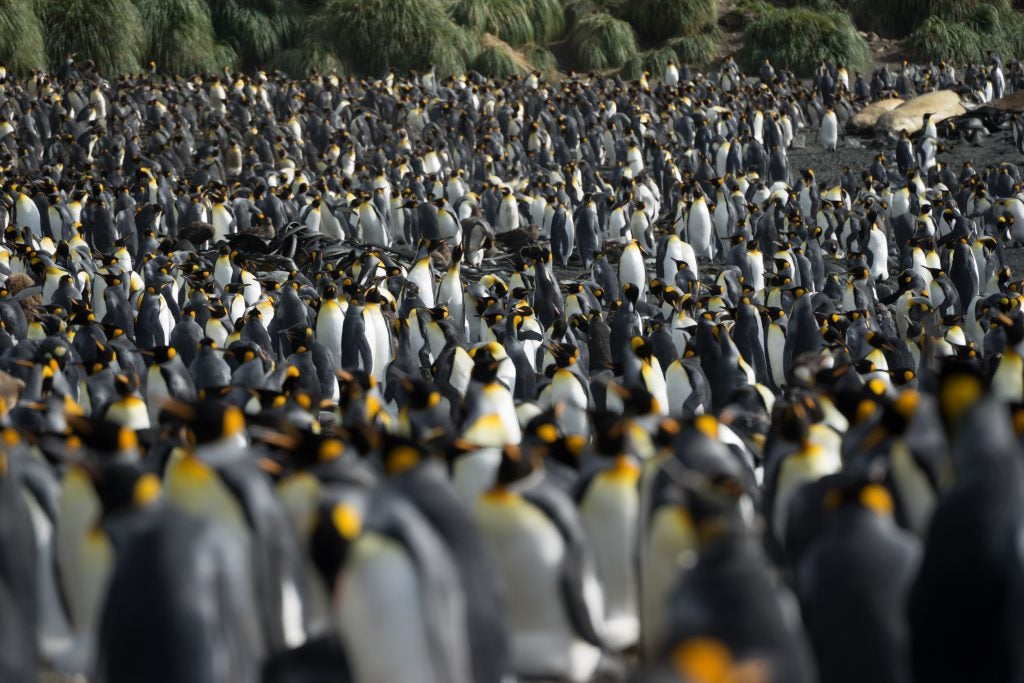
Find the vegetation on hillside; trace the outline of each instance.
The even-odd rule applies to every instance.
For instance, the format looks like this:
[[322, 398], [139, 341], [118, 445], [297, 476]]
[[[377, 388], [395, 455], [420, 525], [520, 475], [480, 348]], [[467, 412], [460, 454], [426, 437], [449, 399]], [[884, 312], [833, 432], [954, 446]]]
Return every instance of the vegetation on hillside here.
[[33, 0], [1, 0], [0, 5], [0, 61], [15, 72], [26, 73], [36, 68], [46, 68], [47, 60], [41, 23], [36, 13]]
[[142, 68], [145, 45], [145, 33], [140, 12], [132, 0], [40, 0], [36, 5], [43, 31], [43, 38], [50, 66], [55, 67], [63, 63], [65, 56], [74, 53], [79, 61], [92, 60], [100, 72], [110, 74], [137, 72]]
[[822, 60], [843, 64], [852, 69], [863, 69], [871, 59], [869, 47], [847, 13], [838, 11], [817, 11], [803, 6], [784, 9], [774, 9], [762, 15], [746, 28], [741, 58], [748, 68], [756, 69], [766, 56], [775, 66], [791, 69], [798, 75], [809, 75]]
[[957, 63], [972, 63], [987, 62], [990, 52], [997, 52], [1005, 59], [1019, 59], [1024, 57], [1024, 15], [1012, 9], [1008, 2], [977, 3], [966, 16], [961, 7], [944, 14], [935, 14], [924, 21], [909, 38], [909, 51], [912, 58], [922, 60], [945, 60]]
[[145, 32], [145, 58], [156, 62], [164, 71], [180, 74], [212, 71], [223, 65], [218, 63], [220, 57], [209, 8], [203, 0], [137, 0], [137, 5]]
[[576, 24], [569, 36], [569, 42], [578, 65], [585, 70], [602, 70], [621, 67], [637, 55], [638, 47], [635, 32], [629, 23], [604, 13], [594, 13], [582, 17]]
[[389, 71], [436, 69], [440, 77], [473, 69], [486, 76], [516, 75], [532, 70], [614, 72], [634, 78], [646, 71], [657, 79], [669, 60], [703, 67], [722, 56], [723, 32], [743, 32], [740, 59], [751, 67], [766, 57], [803, 75], [822, 59], [838, 60], [853, 68], [863, 67], [870, 57], [861, 31], [902, 40], [906, 55], [915, 60], [985, 61], [993, 49], [1007, 59], [1024, 58], [1024, 3], [1007, 0], [731, 0], [720, 17], [718, 0], [0, 0], [0, 63], [20, 75], [37, 68], [57, 69], [70, 53], [80, 63], [91, 60], [106, 77], [142, 70], [151, 61], [163, 72], [180, 74], [238, 69], [279, 69], [299, 78], [314, 72], [377, 77]]
[[699, 34], [713, 28], [717, 20], [717, 0], [632, 0], [628, 5], [629, 9], [626, 16], [644, 40], [663, 40], [685, 35], [690, 36]]

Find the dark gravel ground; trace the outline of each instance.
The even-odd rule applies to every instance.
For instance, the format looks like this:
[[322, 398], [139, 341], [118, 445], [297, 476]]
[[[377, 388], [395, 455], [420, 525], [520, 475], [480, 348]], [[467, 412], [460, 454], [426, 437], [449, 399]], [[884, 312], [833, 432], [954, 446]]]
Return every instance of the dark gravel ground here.
[[[818, 181], [836, 185], [845, 167], [850, 167], [858, 178], [861, 169], [866, 168], [877, 154], [895, 149], [895, 140], [882, 135], [874, 136], [847, 135], [835, 153], [826, 152], [818, 143], [816, 130], [806, 133], [806, 142], [803, 147], [792, 149], [790, 153], [790, 168], [795, 172], [805, 168], [813, 168]], [[944, 151], [936, 157], [959, 175], [965, 161], [970, 161], [979, 172], [987, 166], [1009, 162], [1018, 165], [1024, 162], [1013, 143], [1010, 130], [994, 132], [979, 142], [973, 143], [961, 140], [943, 140]], [[1024, 276], [1024, 248], [1015, 247], [1004, 250], [1004, 258], [1016, 277]]]

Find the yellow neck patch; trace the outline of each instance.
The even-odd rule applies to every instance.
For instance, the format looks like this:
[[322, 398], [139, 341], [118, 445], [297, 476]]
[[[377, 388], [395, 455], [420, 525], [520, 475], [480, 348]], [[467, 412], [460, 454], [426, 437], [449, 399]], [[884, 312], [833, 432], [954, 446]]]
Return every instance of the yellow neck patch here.
[[143, 507], [149, 505], [159, 497], [162, 489], [160, 481], [153, 473], [148, 473], [143, 475], [136, 481], [133, 491], [133, 501], [136, 507]]
[[334, 507], [331, 513], [331, 519], [335, 528], [342, 538], [349, 540], [353, 540], [360, 534], [362, 526], [362, 521], [357, 511], [351, 506], [347, 504], [339, 504]]
[[980, 381], [975, 377], [968, 375], [959, 375], [947, 379], [943, 384], [940, 390], [940, 403], [942, 411], [951, 421], [958, 422], [968, 410], [972, 406], [981, 398], [983, 391]]
[[409, 470], [418, 465], [421, 459], [420, 453], [414, 448], [410, 446], [402, 446], [393, 450], [388, 454], [386, 468], [389, 475], [395, 476]]
[[694, 421], [695, 428], [709, 438], [714, 439], [718, 439], [719, 435], [719, 424], [717, 418], [711, 415], [704, 415], [697, 417]]
[[894, 504], [891, 494], [884, 486], [876, 484], [865, 486], [860, 492], [858, 498], [860, 503], [865, 507], [881, 514], [889, 515], [893, 514]]
[[616, 458], [614, 465], [606, 471], [606, 476], [610, 479], [616, 482], [626, 484], [635, 484], [640, 477], [641, 469], [629, 456], [621, 455]]

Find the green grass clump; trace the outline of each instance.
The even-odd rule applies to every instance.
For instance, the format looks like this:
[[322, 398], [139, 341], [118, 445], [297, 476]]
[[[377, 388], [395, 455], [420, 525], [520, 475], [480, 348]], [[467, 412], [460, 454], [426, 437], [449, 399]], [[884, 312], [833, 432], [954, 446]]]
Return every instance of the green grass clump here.
[[37, 7], [43, 29], [43, 37], [50, 64], [61, 64], [68, 53], [75, 53], [78, 62], [92, 60], [100, 72], [108, 76], [140, 72], [145, 48], [145, 34], [140, 13], [131, 0], [39, 0]]
[[569, 36], [569, 41], [574, 57], [581, 69], [588, 71], [599, 71], [621, 67], [638, 54], [637, 40], [633, 28], [626, 22], [603, 13], [587, 15], [579, 19]]
[[485, 76], [493, 78], [506, 78], [523, 75], [526, 71], [518, 62], [507, 45], [495, 44], [483, 49], [473, 62], [472, 68]]
[[534, 27], [534, 42], [541, 44], [547, 44], [560, 38], [566, 30], [566, 12], [561, 0], [526, 0], [526, 4], [531, 21]]
[[343, 75], [347, 73], [345, 66], [333, 51], [320, 45], [315, 40], [304, 45], [283, 50], [275, 55], [270, 62], [269, 66], [284, 73], [293, 78], [303, 78], [308, 77], [315, 73], [322, 75], [334, 74]]
[[774, 6], [765, 0], [739, 0], [735, 5], [736, 10], [747, 14], [760, 15], [765, 14], [774, 9]]
[[156, 62], [158, 70], [178, 74], [187, 74], [212, 71], [224, 65], [218, 61], [217, 45], [209, 8], [203, 0], [135, 0], [145, 29], [146, 46], [145, 58]]
[[629, 0], [562, 0], [566, 25], [570, 29], [574, 28], [578, 21], [589, 15], [604, 13], [622, 18], [627, 13]]
[[862, 30], [874, 32], [883, 37], [900, 38], [910, 35], [921, 22], [929, 16], [929, 6], [932, 0], [847, 0], [847, 7], [855, 22]]
[[928, 5], [928, 16], [936, 16], [948, 21], [958, 22], [963, 21], [973, 21], [978, 11], [988, 7], [997, 14], [1006, 11], [1013, 10], [1009, 0], [932, 0]]
[[451, 20], [440, 0], [328, 0], [312, 20], [326, 43], [344, 62], [363, 74], [383, 76], [391, 66], [399, 71], [426, 70], [432, 63], [441, 77], [463, 73], [478, 51], [477, 42], [472, 32], [457, 25]]
[[557, 59], [551, 51], [539, 45], [532, 44], [522, 47], [523, 56], [527, 59], [534, 69], [545, 74], [554, 74], [558, 69], [558, 64]]
[[734, 5], [719, 17], [718, 25], [727, 31], [734, 32], [742, 31], [751, 23], [775, 8], [764, 0], [738, 0]]
[[790, 7], [804, 7], [820, 11], [840, 11], [844, 10], [838, 0], [791, 0], [786, 5]]
[[[937, 18], [947, 22], [968, 22], [980, 8], [986, 6], [993, 7], [1000, 14], [1013, 9], [1010, 0], [844, 0], [845, 5], [857, 24], [862, 30], [874, 32], [884, 37], [901, 38], [909, 36], [922, 28], [925, 21], [930, 18]], [[934, 36], [938, 32], [934, 25], [926, 30]], [[965, 46], [963, 51], [971, 52], [972, 46]], [[809, 2], [825, 0], [803, 0]]]
[[977, 63], [983, 58], [985, 49], [977, 33], [965, 24], [947, 21], [937, 17], [930, 17], [923, 22], [910, 38], [909, 51], [916, 59], [931, 60], [945, 60], [960, 64]]
[[627, 17], [643, 40], [656, 41], [684, 35], [696, 35], [716, 25], [717, 17], [717, 0], [634, 0], [628, 4], [628, 13]]
[[232, 69], [237, 68], [240, 60], [236, 51], [231, 45], [225, 42], [217, 42], [215, 45], [215, 61], [219, 68], [226, 67]]
[[866, 68], [870, 57], [869, 47], [847, 14], [840, 12], [819, 12], [806, 8], [772, 10], [749, 25], [745, 32], [741, 58], [748, 68], [755, 69], [766, 57], [777, 67], [792, 69], [799, 76], [810, 75], [822, 60], [832, 61], [853, 70]]
[[665, 44], [675, 52], [678, 64], [687, 64], [695, 66], [705, 66], [711, 63], [717, 57], [721, 35], [716, 27], [706, 32], [693, 36], [686, 36], [670, 40]]
[[521, 0], [457, 0], [450, 10], [452, 20], [478, 33], [490, 33], [510, 44], [517, 45], [535, 41], [536, 34], [527, 4]]
[[302, 25], [302, 16], [299, 6], [289, 0], [207, 0], [217, 39], [229, 43], [244, 65], [252, 67], [261, 66], [279, 51], [286, 48], [297, 35]]
[[948, 11], [956, 19], [937, 15], [929, 17], [917, 29], [909, 40], [909, 50], [912, 57], [921, 61], [945, 60], [960, 64], [987, 63], [989, 51], [999, 52], [1004, 59], [1018, 59], [1024, 56], [1024, 14], [1014, 10], [1005, 0], [998, 0], [994, 2], [978, 4], [970, 8], [970, 13], [963, 16], [962, 11], [940, 6], [937, 10]]
[[1, 0], [0, 5], [0, 61], [11, 71], [17, 74], [26, 75], [33, 69], [45, 69], [48, 65], [41, 24], [35, 12], [33, 0]]
[[646, 71], [649, 75], [649, 81], [655, 81], [661, 79], [669, 62], [676, 63], [678, 59], [674, 50], [666, 46], [646, 51], [629, 60], [620, 71], [621, 76], [627, 80], [637, 80]]
[[1004, 59], [1019, 59], [1024, 58], [1024, 13], [1014, 10], [1000, 13], [999, 18], [1002, 40], [998, 48]]

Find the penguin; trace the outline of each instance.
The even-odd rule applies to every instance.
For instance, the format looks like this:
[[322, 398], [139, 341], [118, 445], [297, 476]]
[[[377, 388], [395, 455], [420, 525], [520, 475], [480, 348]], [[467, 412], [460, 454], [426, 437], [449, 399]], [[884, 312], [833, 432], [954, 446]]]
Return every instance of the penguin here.
[[636, 291], [636, 300], [642, 300], [646, 295], [648, 284], [644, 259], [644, 255], [637, 240], [632, 240], [626, 247], [620, 257], [618, 279], [625, 293], [626, 285], [632, 285]]
[[343, 337], [346, 312], [348, 308], [348, 302], [340, 298], [336, 287], [332, 284], [326, 287], [316, 316], [315, 337], [316, 342], [323, 345], [330, 353], [333, 365], [335, 369], [341, 368], [342, 359]]
[[[830, 489], [824, 496], [830, 520], [825, 531], [803, 554], [798, 563], [796, 585], [807, 630], [823, 680], [874, 680], [909, 681], [909, 631], [900, 606], [905, 604], [921, 558], [920, 541], [895, 523], [893, 498], [885, 487], [877, 483], [853, 484]], [[864, 651], [849, 639], [852, 632], [859, 637], [876, 638], [880, 641]], [[847, 637], [837, 637], [838, 627], [845, 631]]]
[[0, 532], [0, 547], [4, 551], [0, 563], [0, 604], [5, 609], [0, 621], [3, 625], [0, 635], [4, 651], [0, 655], [0, 674], [11, 680], [38, 681], [39, 653], [36, 634], [40, 615], [36, 598], [39, 588], [36, 544], [29, 505], [24, 492], [24, 464], [19, 456], [11, 452], [21, 442], [16, 432], [8, 432], [5, 438], [5, 447], [0, 453], [0, 509], [7, 521]]
[[516, 447], [508, 446], [503, 449], [496, 484], [481, 496], [475, 506], [474, 517], [497, 559], [500, 573], [508, 589], [509, 621], [512, 634], [512, 670], [517, 676], [554, 678], [581, 682], [590, 680], [597, 668], [602, 652], [603, 595], [579, 516], [567, 495], [540, 479], [531, 480], [531, 474], [538, 463], [530, 463]]
[[552, 251], [557, 258], [560, 265], [564, 268], [568, 266], [569, 260], [573, 253], [576, 241], [576, 229], [572, 213], [568, 211], [564, 204], [558, 204], [551, 225], [551, 233]]
[[830, 106], [826, 110], [821, 120], [820, 127], [820, 137], [821, 143], [825, 150], [831, 152], [835, 152], [838, 146], [839, 134], [839, 127], [835, 111]]
[[[670, 651], [700, 638], [720, 638], [738, 660], [755, 659], [775, 675], [794, 681], [812, 681], [817, 679], [812, 653], [800, 623], [796, 599], [785, 586], [776, 584], [766, 570], [760, 543], [743, 525], [736, 509], [717, 510], [714, 501], [696, 503], [698, 548], [696, 561], [680, 580], [671, 602]], [[743, 606], [742, 612], [723, 609], [725, 603]], [[700, 509], [700, 505], [709, 503], [710, 510]]]
[[459, 499], [447, 476], [442, 463], [429, 457], [417, 443], [396, 439], [386, 445], [383, 456], [385, 469], [397, 491], [416, 507], [444, 543], [460, 576], [465, 598], [466, 627], [471, 665], [472, 680], [499, 682], [509, 675], [509, 636], [506, 597], [503, 586], [494, 580], [499, 570], [483, 536], [472, 523], [472, 510]]
[[223, 353], [214, 341], [205, 336], [199, 343], [194, 358], [188, 366], [192, 381], [197, 391], [209, 388], [227, 386], [231, 379], [231, 368], [223, 357]]
[[[826, 475], [837, 472], [841, 467], [839, 454], [813, 441], [808, 427], [804, 425], [805, 432], [799, 436], [800, 440], [791, 452], [779, 458], [776, 462], [767, 464], [766, 479], [766, 486], [771, 508], [771, 524], [777, 539], [785, 539], [789, 522], [788, 515], [792, 498], [801, 487]], [[793, 414], [782, 419], [800, 425], [802, 420], [807, 420], [806, 409], [801, 403], [794, 403], [791, 407]]]
[[690, 205], [685, 224], [685, 241], [691, 244], [697, 256], [709, 260], [714, 259], [715, 251], [712, 236], [713, 231], [711, 217], [703, 194], [699, 192]]
[[180, 449], [171, 454], [163, 475], [168, 502], [185, 512], [225, 524], [247, 555], [247, 575], [251, 594], [260, 593], [258, 625], [264, 647], [273, 652], [300, 645], [305, 639], [300, 588], [299, 549], [280, 501], [273, 496], [270, 482], [256, 460], [247, 457], [244, 413], [239, 407], [218, 405], [208, 401], [194, 403], [170, 402], [165, 406], [163, 421], [183, 426], [191, 435], [194, 451]]
[[629, 424], [624, 418], [597, 427], [599, 431], [597, 446], [607, 462], [577, 483], [575, 496], [582, 526], [594, 547], [597, 576], [602, 586], [605, 599], [604, 640], [611, 649], [619, 651], [637, 644], [640, 634], [639, 608], [636, 588], [637, 582], [634, 560], [638, 548], [637, 527], [639, 519], [639, 492], [640, 464], [627, 453]]
[[[159, 495], [159, 483], [154, 476], [114, 465], [103, 474], [97, 490], [103, 506], [104, 534], [118, 540], [102, 610], [97, 650], [96, 677], [106, 681], [153, 680], [179, 680], [214, 681], [223, 676], [249, 678], [258, 676], [258, 661], [262, 651], [257, 627], [245, 591], [246, 557], [231, 535], [217, 524], [188, 516], [153, 498]], [[219, 605], [215, 612], [202, 607], [211, 604]]]
[[[346, 502], [322, 504], [311, 540], [312, 558], [333, 602], [332, 617], [342, 641], [354, 680], [379, 680], [470, 681], [471, 675], [465, 617], [465, 596], [458, 582], [455, 566], [438, 536], [411, 504], [382, 490], [369, 500], [365, 514]], [[370, 643], [389, 643], [387, 648], [369, 647]]]
[[[968, 367], [947, 363], [941, 371], [937, 393], [943, 425], [950, 439], [955, 480], [937, 507], [929, 525], [921, 565], [910, 591], [908, 603], [911, 671], [915, 680], [923, 677], [955, 675], [971, 667], [977, 675], [993, 679], [1008, 675], [1016, 666], [1016, 658], [997, 635], [1016, 630], [1012, 599], [1020, 570], [1018, 557], [1006, 554], [1007, 545], [1015, 537], [1017, 496], [1022, 480], [1017, 457], [1019, 448], [1005, 416], [989, 399], [981, 399], [983, 387], [980, 377]], [[977, 652], [985, 652], [984, 659], [967, 661], [959, 647], [968, 644]], [[984, 586], [981, 592], [965, 600], [963, 586]], [[972, 562], [960, 564], [947, 562], [951, 555], [972, 557]], [[932, 601], [944, 595], [941, 609]], [[957, 642], [957, 650], [940, 649]]]

